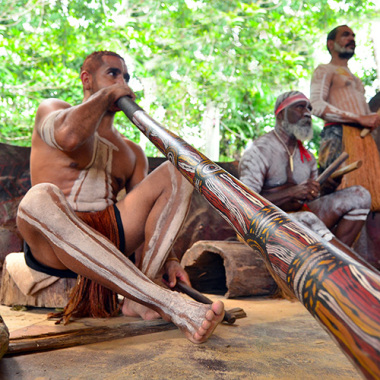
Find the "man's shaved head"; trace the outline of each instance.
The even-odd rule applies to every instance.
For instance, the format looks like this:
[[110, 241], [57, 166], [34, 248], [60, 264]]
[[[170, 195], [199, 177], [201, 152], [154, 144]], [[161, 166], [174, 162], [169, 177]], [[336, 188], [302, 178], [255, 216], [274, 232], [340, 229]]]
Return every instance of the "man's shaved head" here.
[[103, 63], [102, 57], [105, 56], [112, 56], [117, 57], [123, 61], [125, 63], [125, 59], [118, 54], [110, 51], [96, 51], [89, 55], [85, 60], [81, 68], [80, 74], [84, 71], [86, 71], [91, 74], [94, 74], [99, 68]]
[[331, 54], [331, 52], [328, 45], [328, 41], [335, 41], [336, 38], [338, 33], [339, 29], [343, 27], [349, 27], [346, 25], [339, 25], [330, 31], [327, 36], [326, 45], [327, 49]]

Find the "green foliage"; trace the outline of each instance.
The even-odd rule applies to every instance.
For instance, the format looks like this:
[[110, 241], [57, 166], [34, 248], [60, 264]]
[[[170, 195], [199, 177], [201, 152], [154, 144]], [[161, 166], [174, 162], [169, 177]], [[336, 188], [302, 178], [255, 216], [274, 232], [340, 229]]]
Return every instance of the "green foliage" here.
[[[72, 0], [3, 0], [0, 5], [0, 141], [29, 146], [35, 111], [43, 98], [58, 97], [72, 104], [80, 103], [82, 94], [78, 72], [85, 57], [94, 50], [114, 50], [125, 57], [132, 76], [131, 86], [135, 89], [140, 105], [157, 120], [189, 141], [199, 141], [199, 149], [203, 113], [210, 101], [218, 106], [221, 116], [221, 159], [234, 159], [250, 139], [260, 136], [266, 128], [273, 125], [273, 105], [278, 94], [284, 91], [298, 89], [300, 80], [308, 80], [315, 65], [313, 55], [316, 44], [325, 37], [326, 31], [337, 25], [338, 20], [370, 19], [374, 14], [372, 1], [273, 1], [169, 0], [165, 2], [154, 0], [84, 0], [80, 2]], [[122, 115], [118, 115], [116, 121], [118, 128], [128, 137], [138, 142], [141, 134]], [[368, 85], [375, 77], [375, 71], [364, 73]], [[154, 156], [157, 152], [151, 144], [147, 144], [146, 153]]]

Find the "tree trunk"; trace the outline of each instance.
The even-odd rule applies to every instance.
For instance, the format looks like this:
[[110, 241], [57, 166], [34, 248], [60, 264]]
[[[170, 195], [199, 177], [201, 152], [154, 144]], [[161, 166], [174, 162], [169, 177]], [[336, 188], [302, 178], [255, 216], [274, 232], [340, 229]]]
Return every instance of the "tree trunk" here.
[[202, 125], [201, 129], [203, 133], [205, 142], [204, 154], [212, 160], [215, 161], [219, 161], [220, 137], [219, 129], [220, 123], [220, 115], [218, 106], [213, 102], [209, 102], [207, 105], [206, 110], [203, 116]]

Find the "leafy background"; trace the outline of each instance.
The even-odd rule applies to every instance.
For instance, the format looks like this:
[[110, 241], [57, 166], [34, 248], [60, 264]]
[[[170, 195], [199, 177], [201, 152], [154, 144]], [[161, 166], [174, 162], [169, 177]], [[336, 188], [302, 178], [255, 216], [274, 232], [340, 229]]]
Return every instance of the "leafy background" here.
[[[69, 0], [2, 0], [0, 6], [0, 142], [29, 146], [35, 112], [42, 98], [57, 97], [74, 104], [82, 101], [82, 91], [78, 73], [84, 58], [94, 50], [113, 50], [125, 57], [129, 70], [132, 75], [131, 86], [137, 94], [139, 104], [154, 118], [202, 151], [208, 149], [203, 127], [208, 110], [213, 110], [220, 127], [220, 161], [238, 159], [248, 142], [264, 133], [274, 125], [273, 106], [276, 98], [281, 92], [300, 89], [308, 95], [311, 74], [316, 65], [329, 59], [324, 46], [327, 32], [337, 25], [345, 23], [361, 33], [361, 39], [357, 43], [363, 51], [353, 59], [354, 70], [362, 79], [373, 96], [378, 90], [377, 72], [374, 57], [374, 44], [370, 25], [378, 19], [377, 5], [370, 1], [282, 1], [180, 0], [176, 1], [136, 0], [84, 0], [80, 2]], [[128, 137], [142, 145], [149, 156], [160, 155], [155, 147], [120, 113], [116, 118], [117, 128]], [[318, 146], [318, 131], [322, 124], [315, 119], [315, 137], [308, 145], [314, 152]]]

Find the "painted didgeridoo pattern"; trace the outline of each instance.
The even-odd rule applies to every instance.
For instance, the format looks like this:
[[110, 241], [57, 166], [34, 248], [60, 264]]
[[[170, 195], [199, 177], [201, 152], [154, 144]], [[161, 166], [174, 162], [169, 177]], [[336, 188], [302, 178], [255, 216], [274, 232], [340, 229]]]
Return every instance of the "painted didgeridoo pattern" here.
[[376, 272], [366, 268], [292, 219], [287, 214], [253, 191], [177, 136], [157, 123], [129, 98], [120, 98], [117, 104], [129, 118], [146, 136], [177, 168], [224, 218], [230, 223], [251, 248], [260, 252], [269, 266], [272, 273], [287, 287], [322, 325], [366, 378], [380, 378], [380, 275]]

